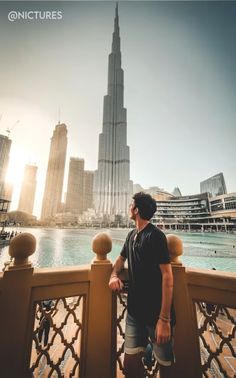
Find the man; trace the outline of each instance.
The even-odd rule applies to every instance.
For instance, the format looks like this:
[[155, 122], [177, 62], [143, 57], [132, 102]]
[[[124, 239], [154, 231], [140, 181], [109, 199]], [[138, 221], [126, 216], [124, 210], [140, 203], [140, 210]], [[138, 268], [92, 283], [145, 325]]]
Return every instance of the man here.
[[123, 289], [123, 284], [118, 275], [124, 267], [125, 260], [128, 260], [129, 283], [128, 298], [128, 312], [126, 321], [125, 342], [124, 373], [126, 378], [143, 378], [145, 375], [142, 360], [146, 346], [151, 341], [153, 345], [153, 352], [156, 359], [160, 366], [161, 378], [174, 378], [171, 372], [171, 365], [174, 360], [172, 345], [172, 330], [175, 320], [174, 312], [172, 304], [173, 280], [172, 272], [166, 238], [163, 232], [149, 222], [156, 210], [156, 201], [148, 194], [140, 192], [134, 195], [130, 208], [130, 218], [135, 221], [136, 228], [128, 234], [120, 255], [115, 261], [109, 283], [109, 287], [115, 291], [119, 291]]

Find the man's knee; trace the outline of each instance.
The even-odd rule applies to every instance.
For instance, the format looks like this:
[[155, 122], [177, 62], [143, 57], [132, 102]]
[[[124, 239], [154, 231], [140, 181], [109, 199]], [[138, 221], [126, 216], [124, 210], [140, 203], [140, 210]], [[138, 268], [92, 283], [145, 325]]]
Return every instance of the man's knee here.
[[160, 366], [160, 378], [180, 378], [180, 376], [178, 375], [176, 375], [175, 367], [173, 363], [171, 366]]
[[144, 352], [140, 352], [136, 354], [126, 354], [125, 352], [124, 363], [124, 373], [126, 378], [144, 378], [145, 376], [145, 371], [144, 366], [142, 361], [143, 355], [144, 357]]

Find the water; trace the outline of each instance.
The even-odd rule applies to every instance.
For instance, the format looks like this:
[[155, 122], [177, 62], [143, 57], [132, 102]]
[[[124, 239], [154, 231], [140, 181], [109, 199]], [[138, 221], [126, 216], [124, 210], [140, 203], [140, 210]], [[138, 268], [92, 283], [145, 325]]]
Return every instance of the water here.
[[[34, 228], [15, 228], [19, 232], [30, 232], [36, 237], [37, 241], [36, 253], [29, 257], [35, 267], [53, 267], [89, 264], [95, 255], [92, 251], [91, 246], [92, 238], [101, 230], [89, 229], [66, 229]], [[184, 255], [180, 258], [185, 266], [192, 267], [212, 269], [213, 267], [218, 270], [236, 272], [236, 235], [227, 233], [198, 233], [176, 232], [171, 232], [178, 236], [182, 239], [184, 247]], [[112, 252], [107, 256], [113, 262], [119, 253], [128, 232], [128, 229], [111, 229], [101, 231], [106, 231], [111, 235], [113, 242]], [[8, 247], [0, 248], [0, 269], [2, 269], [5, 261], [9, 260]]]

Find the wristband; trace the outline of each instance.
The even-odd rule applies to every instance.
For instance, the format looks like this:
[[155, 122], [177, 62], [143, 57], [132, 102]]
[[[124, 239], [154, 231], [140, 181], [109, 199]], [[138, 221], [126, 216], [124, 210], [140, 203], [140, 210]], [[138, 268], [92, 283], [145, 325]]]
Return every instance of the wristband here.
[[170, 318], [162, 317], [164, 316], [159, 316], [159, 319], [163, 321], [164, 322], [169, 323], [171, 319]]
[[115, 273], [111, 275], [110, 279], [114, 278], [114, 277], [118, 278], [117, 274]]

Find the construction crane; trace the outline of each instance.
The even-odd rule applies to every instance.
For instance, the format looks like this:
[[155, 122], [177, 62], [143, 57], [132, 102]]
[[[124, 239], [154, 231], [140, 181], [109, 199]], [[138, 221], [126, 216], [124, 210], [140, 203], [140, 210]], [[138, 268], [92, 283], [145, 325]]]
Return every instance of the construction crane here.
[[17, 120], [9, 129], [9, 126], [6, 130], [6, 131], [8, 135], [8, 139], [11, 132], [20, 121], [21, 120]]

